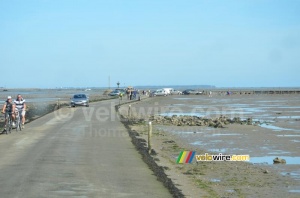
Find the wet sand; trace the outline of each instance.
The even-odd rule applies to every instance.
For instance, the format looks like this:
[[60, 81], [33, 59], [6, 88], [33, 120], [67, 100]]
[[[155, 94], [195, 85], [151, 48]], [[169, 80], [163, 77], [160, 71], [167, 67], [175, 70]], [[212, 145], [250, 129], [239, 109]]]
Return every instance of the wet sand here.
[[[150, 114], [169, 116], [176, 115], [189, 115], [209, 117], [216, 117], [222, 115], [229, 117], [251, 118], [255, 120], [259, 120], [261, 124], [257, 126], [235, 124], [227, 125], [223, 128], [216, 128], [201, 126], [179, 126], [156, 124], [154, 126], [153, 146], [158, 155], [155, 157], [160, 165], [168, 167], [166, 171], [171, 178], [181, 186], [185, 195], [193, 197], [199, 193], [204, 196], [220, 196], [237, 197], [241, 196], [252, 197], [299, 197], [300, 185], [300, 99], [299, 95], [250, 95], [216, 96], [210, 98], [206, 96], [173, 96], [152, 98], [131, 105], [133, 117], [147, 120]], [[192, 164], [175, 164], [181, 150], [193, 150], [200, 154], [208, 153], [213, 154], [225, 154], [250, 155], [250, 162], [202, 162], [196, 163], [194, 159]], [[141, 138], [147, 139], [147, 125], [139, 123], [131, 126], [133, 129], [140, 133]], [[273, 164], [274, 157], [280, 157], [286, 160], [286, 164]], [[128, 116], [128, 104], [119, 109], [123, 115]], [[192, 184], [193, 188], [188, 187], [187, 183]]]

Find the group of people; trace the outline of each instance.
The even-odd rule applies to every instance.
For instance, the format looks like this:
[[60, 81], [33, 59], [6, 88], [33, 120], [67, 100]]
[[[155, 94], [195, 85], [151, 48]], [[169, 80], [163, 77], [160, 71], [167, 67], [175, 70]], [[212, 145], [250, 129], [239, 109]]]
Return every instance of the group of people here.
[[8, 122], [8, 117], [11, 116], [12, 120], [12, 124], [14, 128], [15, 125], [16, 113], [19, 113], [20, 117], [21, 115], [22, 128], [24, 128], [25, 120], [26, 106], [25, 99], [19, 94], [18, 94], [16, 99], [13, 102], [11, 96], [8, 96], [7, 99], [4, 104], [2, 110], [2, 112], [5, 116], [5, 123], [3, 132], [5, 132], [6, 128], [7, 120]]
[[129, 90], [129, 88], [126, 92], [127, 96], [127, 99], [130, 100], [136, 99], [138, 92], [137, 90]]
[[151, 91], [149, 90], [144, 90], [143, 89], [142, 94], [147, 96], [150, 95]]

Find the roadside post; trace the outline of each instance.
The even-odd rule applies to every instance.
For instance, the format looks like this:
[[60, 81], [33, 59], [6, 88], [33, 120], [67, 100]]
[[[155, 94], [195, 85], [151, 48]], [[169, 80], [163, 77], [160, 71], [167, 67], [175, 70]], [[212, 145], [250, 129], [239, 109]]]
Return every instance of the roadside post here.
[[149, 122], [149, 126], [148, 124], [149, 128], [148, 133], [148, 153], [151, 154], [151, 143], [152, 129], [152, 122]]
[[129, 105], [128, 112], [128, 117], [130, 120], [131, 116], [131, 105]]
[[57, 103], [57, 109], [60, 109], [60, 98], [58, 98]]

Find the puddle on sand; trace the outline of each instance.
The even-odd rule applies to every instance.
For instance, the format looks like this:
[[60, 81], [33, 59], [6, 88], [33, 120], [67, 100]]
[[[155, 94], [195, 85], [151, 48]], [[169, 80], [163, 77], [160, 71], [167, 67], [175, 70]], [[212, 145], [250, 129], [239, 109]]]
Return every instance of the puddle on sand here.
[[166, 116], [170, 117], [175, 116], [181, 117], [179, 116], [191, 116], [211, 118], [212, 117], [218, 117], [222, 115], [230, 116], [231, 118], [236, 117], [240, 117], [246, 114], [251, 114], [251, 112], [233, 111], [211, 111], [207, 112], [203, 111], [204, 112], [194, 113], [196, 112], [191, 113], [183, 112], [169, 112], [158, 114], [161, 116]]
[[300, 137], [300, 135], [292, 135], [289, 134], [285, 135], [276, 135], [279, 137]]
[[242, 134], [232, 133], [215, 133], [213, 134], [208, 135], [211, 136], [237, 136]]
[[210, 145], [212, 143], [218, 143], [223, 141], [220, 140], [212, 140], [208, 142], [198, 141], [197, 141], [190, 143], [191, 145], [198, 146]]
[[259, 101], [256, 102], [260, 103], [274, 103], [272, 102], [281, 103], [286, 102], [286, 100], [263, 100]]
[[221, 180], [219, 179], [214, 178], [214, 179], [209, 180], [212, 182], [221, 182]]
[[229, 189], [230, 190], [226, 190], [226, 192], [233, 193], [235, 192], [235, 190]]
[[294, 193], [300, 193], [300, 190], [289, 190], [289, 192]]
[[186, 106], [186, 104], [171, 104], [170, 107], [175, 106]]
[[299, 109], [300, 107], [300, 106], [282, 106], [277, 108], [284, 109], [286, 108], [287, 109]]
[[271, 156], [255, 157], [251, 157], [250, 155], [250, 163], [262, 163], [273, 164], [273, 159], [277, 157], [282, 158], [280, 159], [284, 159], [286, 160], [286, 164], [294, 164], [299, 165], [300, 163], [300, 157], [281, 156]]
[[297, 180], [300, 180], [300, 174], [295, 172], [281, 172], [281, 175], [285, 176], [289, 176]]
[[300, 141], [300, 140], [289, 140], [296, 143], [299, 143]]
[[202, 141], [197, 141], [192, 143], [190, 144], [192, 145], [203, 145]]
[[284, 119], [300, 119], [300, 116], [279, 116], [275, 118]]
[[218, 143], [223, 141], [221, 140], [211, 140], [208, 142], [213, 143]]
[[197, 113], [182, 113], [171, 112], [167, 113], [162, 113], [158, 115], [171, 117], [175, 115], [178, 116], [192, 116], [203, 117], [207, 116], [205, 114]]
[[195, 132], [187, 131], [171, 131], [178, 134], [196, 134], [199, 133], [197, 134], [202, 133], [204, 132], [200, 132], [194, 131]]
[[195, 100], [195, 98], [173, 98], [176, 100]]
[[284, 151], [280, 150], [275, 150], [273, 151], [268, 153], [268, 155], [280, 155], [287, 154], [291, 154], [291, 152]]
[[259, 126], [263, 128], [272, 129], [270, 130], [277, 131], [287, 130], [290, 131], [296, 131], [298, 130], [291, 129], [283, 128], [268, 124], [260, 124]]
[[265, 112], [266, 111], [259, 108], [253, 108], [247, 107], [249, 108], [242, 108], [243, 110], [248, 112], [255, 113], [261, 112]]
[[219, 153], [217, 152], [224, 153], [228, 150], [223, 148], [221, 149], [208, 149], [209, 152], [212, 152]]

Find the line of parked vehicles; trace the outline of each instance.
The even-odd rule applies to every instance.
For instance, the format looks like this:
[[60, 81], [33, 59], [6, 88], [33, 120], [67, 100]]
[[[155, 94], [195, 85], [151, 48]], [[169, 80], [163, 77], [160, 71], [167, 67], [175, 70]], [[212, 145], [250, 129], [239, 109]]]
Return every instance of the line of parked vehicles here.
[[[163, 89], [158, 89], [156, 90], [151, 92], [147, 91], [143, 91], [143, 94], [148, 93], [146, 94], [150, 94], [150, 97], [159, 96], [178, 95], [199, 95], [204, 94], [204, 90], [203, 92], [192, 89], [187, 89], [183, 91], [176, 90], [172, 88], [161, 88]], [[70, 105], [71, 107], [80, 106], [84, 106], [89, 107], [89, 99], [88, 95], [84, 94], [74, 94], [70, 99]], [[124, 96], [128, 90], [133, 91], [131, 92], [136, 92], [136, 94], [142, 94], [137, 90], [132, 87], [125, 88], [127, 89], [118, 88], [114, 90], [107, 95], [112, 96], [120, 96], [120, 95]]]
[[181, 95], [182, 93], [181, 91], [175, 90], [172, 88], [161, 88], [163, 89], [159, 89], [157, 90], [152, 92], [150, 96], [160, 96], [175, 95]]
[[[147, 90], [147, 94], [150, 94], [150, 97], [157, 96], [179, 95], [200, 95], [205, 93], [203, 92], [192, 89], [187, 89], [183, 91], [176, 90], [172, 88], [161, 88], [163, 89], [158, 89], [149, 93]], [[74, 94], [73, 97], [70, 98], [70, 105], [71, 107], [80, 106], [84, 106], [88, 107], [89, 105], [89, 97], [85, 94]], [[137, 92], [134, 94], [141, 94], [138, 90], [137, 90], [132, 87], [125, 88], [127, 89], [118, 88], [114, 90], [107, 95], [112, 96], [120, 96], [120, 95], [124, 96], [128, 90], [132, 91], [133, 92]], [[146, 93], [144, 90], [143, 93], [143, 94]]]
[[176, 90], [172, 88], [162, 88], [164, 89], [159, 89], [151, 93], [153, 94], [150, 95], [155, 96], [159, 96], [176, 95], [199, 95], [203, 94], [203, 92], [192, 89], [187, 89], [182, 92], [178, 90]]
[[[177, 95], [200, 95], [204, 93], [201, 91], [196, 90], [192, 89], [187, 89], [183, 91], [176, 90], [173, 88], [161, 88], [163, 89], [158, 89], [154, 91], [147, 91], [146, 93], [150, 95], [151, 96], [160, 96]], [[140, 92], [131, 87], [130, 87], [126, 89], [122, 89], [120, 88], [116, 89], [108, 94], [110, 96], [118, 96], [121, 94], [125, 95], [127, 90], [129, 89], [134, 90], [138, 92]], [[143, 95], [145, 92], [146, 91], [143, 91]]]

